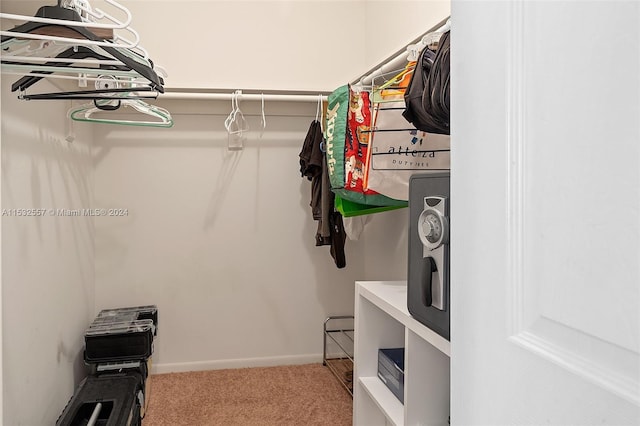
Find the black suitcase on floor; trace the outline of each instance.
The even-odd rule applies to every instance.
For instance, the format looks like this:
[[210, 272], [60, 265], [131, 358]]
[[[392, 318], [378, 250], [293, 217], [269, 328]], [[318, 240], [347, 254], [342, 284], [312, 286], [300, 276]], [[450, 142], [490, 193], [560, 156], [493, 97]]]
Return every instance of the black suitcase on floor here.
[[139, 378], [127, 375], [117, 376], [87, 377], [79, 386], [57, 421], [55, 426], [83, 426], [91, 423], [97, 426], [141, 426], [140, 407], [138, 400], [138, 393], [140, 385]]
[[90, 376], [98, 377], [117, 376], [131, 376], [137, 379], [139, 384], [139, 389], [137, 395], [140, 408], [140, 417], [144, 418], [148, 406], [150, 395], [150, 379], [149, 372], [151, 360], [128, 361], [96, 364], [90, 364]]

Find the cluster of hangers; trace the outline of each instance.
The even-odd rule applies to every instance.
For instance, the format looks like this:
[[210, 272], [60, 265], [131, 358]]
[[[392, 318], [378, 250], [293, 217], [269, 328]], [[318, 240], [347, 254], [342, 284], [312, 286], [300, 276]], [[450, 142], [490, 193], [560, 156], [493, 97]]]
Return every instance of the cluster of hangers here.
[[[245, 133], [249, 131], [249, 125], [240, 107], [240, 100], [242, 96], [242, 90], [235, 90], [231, 97], [231, 111], [225, 120], [224, 125], [228, 135], [228, 149], [233, 150], [240, 150], [243, 148], [243, 144]], [[262, 137], [262, 133], [266, 127], [265, 103], [264, 94], [261, 94], [261, 130], [260, 137]]]
[[[91, 6], [88, 0], [58, 0], [56, 5], [41, 6], [33, 16], [0, 13], [0, 19], [23, 22], [11, 29], [1, 31], [0, 53], [2, 73], [22, 76], [11, 85], [11, 92], [18, 92], [18, 98], [25, 100], [90, 100], [88, 104], [71, 108], [68, 113], [71, 120], [106, 123], [166, 127], [171, 127], [173, 123], [171, 116], [167, 110], [146, 103], [143, 99], [156, 99], [163, 91], [165, 71], [150, 60], [146, 50], [139, 45], [140, 36], [130, 25], [132, 16], [129, 10], [114, 0], [104, 0], [113, 9], [111, 13]], [[43, 79], [60, 79], [76, 81], [79, 89], [44, 93], [28, 93], [29, 89]], [[120, 120], [108, 115], [122, 107], [129, 107], [136, 112], [143, 114], [141, 120]]]
[[385, 69], [385, 67], [380, 68], [368, 76], [364, 76], [359, 80], [351, 84], [351, 88], [356, 92], [364, 91], [368, 91], [371, 101], [371, 109], [373, 110], [375, 105], [387, 103], [398, 103], [398, 101], [403, 101], [403, 97], [414, 71], [416, 63], [423, 49], [428, 48], [434, 51], [437, 50], [440, 39], [445, 32], [450, 31], [451, 25], [450, 17], [438, 28], [427, 33], [414, 43], [407, 46], [406, 51], [390, 62], [397, 62], [397, 59], [401, 59], [398, 66]]
[[[363, 76], [351, 85], [354, 90], [369, 90], [373, 92], [377, 90], [394, 88], [405, 76], [410, 76], [423, 49], [428, 48], [435, 51], [437, 49], [439, 41], [443, 34], [451, 29], [451, 19], [448, 18], [436, 27], [425, 34], [419, 39], [412, 44], [407, 45], [405, 50], [395, 58], [390, 59], [387, 63], [369, 74]], [[398, 66], [390, 66], [395, 63]], [[404, 89], [402, 86], [396, 88]]]

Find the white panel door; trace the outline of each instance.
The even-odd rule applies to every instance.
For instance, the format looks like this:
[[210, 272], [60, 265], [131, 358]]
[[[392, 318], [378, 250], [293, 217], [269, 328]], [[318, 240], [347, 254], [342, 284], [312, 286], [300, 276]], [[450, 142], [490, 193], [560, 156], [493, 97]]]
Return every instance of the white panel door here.
[[558, 425], [639, 425], [640, 417], [640, 1], [452, 1], [452, 189], [451, 193], [452, 323], [452, 424], [471, 425], [553, 424]]

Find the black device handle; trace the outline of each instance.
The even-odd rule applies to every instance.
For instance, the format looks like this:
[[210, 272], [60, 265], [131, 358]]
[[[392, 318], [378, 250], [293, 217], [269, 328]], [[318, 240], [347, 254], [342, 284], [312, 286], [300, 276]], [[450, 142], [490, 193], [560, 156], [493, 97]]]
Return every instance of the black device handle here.
[[424, 257], [422, 266], [421, 271], [420, 289], [421, 293], [421, 299], [425, 306], [432, 306], [432, 274], [437, 271], [436, 263], [432, 257]]

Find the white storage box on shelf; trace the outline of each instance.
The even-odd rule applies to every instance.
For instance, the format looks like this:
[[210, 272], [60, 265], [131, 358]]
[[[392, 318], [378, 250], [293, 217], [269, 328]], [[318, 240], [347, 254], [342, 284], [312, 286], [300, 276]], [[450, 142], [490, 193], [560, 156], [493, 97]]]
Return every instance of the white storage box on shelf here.
[[[450, 412], [450, 342], [416, 320], [408, 313], [406, 281], [371, 281], [356, 283], [355, 307], [354, 388], [354, 425], [370, 426], [381, 425], [447, 425]], [[393, 347], [405, 347], [404, 394], [404, 404], [400, 402], [377, 376], [378, 364], [378, 349]]]

